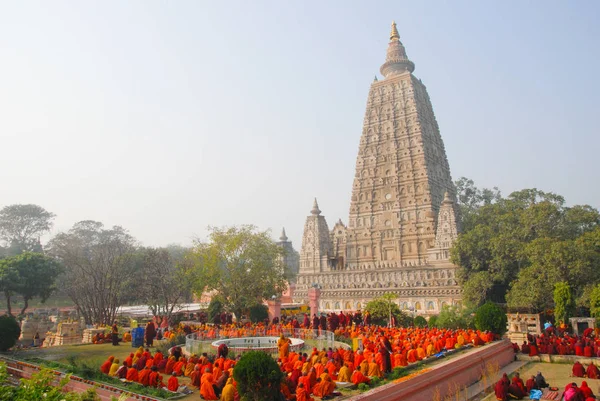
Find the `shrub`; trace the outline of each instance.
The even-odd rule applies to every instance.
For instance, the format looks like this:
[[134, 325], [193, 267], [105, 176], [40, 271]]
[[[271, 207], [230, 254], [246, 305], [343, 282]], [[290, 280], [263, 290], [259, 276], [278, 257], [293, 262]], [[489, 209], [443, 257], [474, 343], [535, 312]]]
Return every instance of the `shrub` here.
[[568, 323], [568, 318], [572, 316], [575, 308], [575, 304], [571, 288], [567, 282], [560, 282], [555, 284], [554, 293], [553, 292], [555, 306], [554, 315], [557, 323]]
[[263, 304], [259, 304], [259, 305], [252, 306], [249, 311], [249, 316], [250, 320], [254, 323], [263, 322], [267, 319], [268, 319], [268, 310], [267, 306]]
[[238, 384], [238, 389], [243, 401], [264, 401], [278, 399], [280, 391], [280, 385], [283, 375], [278, 365], [270, 355], [260, 351], [251, 351], [244, 354], [234, 368], [233, 375], [234, 379]]
[[428, 327], [437, 327], [437, 323], [438, 317], [437, 315], [431, 315], [428, 321]]
[[224, 311], [222, 299], [217, 295], [217, 296], [212, 297], [207, 310], [208, 314], [208, 321], [212, 323], [213, 322], [216, 315], [219, 315]]
[[3, 333], [0, 336], [0, 351], [6, 351], [15, 345], [20, 335], [21, 331], [19, 324], [14, 317], [6, 315], [0, 317], [0, 333]]
[[422, 316], [416, 316], [414, 319], [414, 325], [417, 327], [426, 327], [427, 325], [428, 324], [426, 319]]
[[461, 309], [455, 306], [445, 306], [440, 313], [437, 319], [436, 323], [439, 328], [456, 329], [460, 328], [464, 329], [470, 326], [470, 317]]
[[358, 388], [358, 390], [362, 391], [366, 391], [370, 389], [369, 385], [365, 383], [360, 383], [357, 388]]
[[476, 328], [481, 331], [490, 331], [501, 336], [506, 330], [507, 319], [505, 311], [497, 305], [491, 302], [488, 302], [478, 308], [475, 313], [474, 323]]

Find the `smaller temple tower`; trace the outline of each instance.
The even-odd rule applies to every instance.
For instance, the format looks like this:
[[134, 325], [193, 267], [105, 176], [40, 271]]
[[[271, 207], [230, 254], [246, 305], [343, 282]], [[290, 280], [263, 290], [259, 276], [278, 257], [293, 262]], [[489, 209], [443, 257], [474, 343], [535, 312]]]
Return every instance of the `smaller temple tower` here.
[[451, 198], [448, 192], [445, 192], [443, 200], [439, 210], [438, 217], [435, 240], [435, 244], [434, 248], [429, 249], [429, 253], [428, 258], [431, 264], [434, 264], [442, 262], [448, 262], [450, 257], [450, 249], [458, 236], [458, 230], [459, 230], [456, 217], [457, 212], [454, 201]]
[[299, 254], [293, 247], [292, 242], [288, 240], [285, 232], [285, 228], [282, 228], [282, 231], [279, 240], [276, 244], [283, 248], [285, 253], [283, 257], [283, 261], [286, 269], [286, 272], [289, 276], [291, 282], [295, 282], [297, 275], [299, 271]]
[[315, 197], [311, 213], [307, 218], [305, 224], [301, 251], [299, 273], [301, 274], [318, 273], [332, 270], [331, 269], [330, 259], [332, 258], [332, 247], [329, 229], [325, 217], [321, 215], [321, 211]]

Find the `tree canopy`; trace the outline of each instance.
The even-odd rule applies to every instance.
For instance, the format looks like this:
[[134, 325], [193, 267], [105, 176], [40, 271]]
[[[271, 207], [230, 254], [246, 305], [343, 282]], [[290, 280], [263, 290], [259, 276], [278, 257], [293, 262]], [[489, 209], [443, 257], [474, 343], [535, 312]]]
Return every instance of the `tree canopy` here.
[[136, 241], [126, 230], [119, 226], [115, 226], [109, 229], [105, 229], [102, 223], [93, 221], [82, 221], [77, 223], [67, 232], [56, 235], [49, 243], [49, 252], [64, 264], [67, 273], [62, 278], [65, 291], [77, 307], [87, 324], [101, 323], [110, 324], [114, 319], [117, 308], [124, 304], [126, 299], [132, 299], [132, 294], [137, 288], [140, 279], [136, 275], [136, 266], [135, 259]]
[[401, 311], [399, 307], [394, 301], [397, 297], [395, 294], [387, 293], [380, 297], [374, 299], [365, 305], [365, 310], [368, 311], [371, 316], [372, 322], [375, 324], [385, 325], [390, 323], [390, 315], [394, 316], [397, 323], [402, 326], [406, 326], [410, 325], [410, 318]]
[[25, 252], [25, 253], [0, 260], [0, 290], [3, 291], [7, 301], [7, 313], [12, 316], [11, 300], [16, 295], [22, 296], [24, 305], [20, 313], [24, 314], [29, 305], [29, 301], [35, 297], [40, 297], [42, 302], [45, 302], [48, 298], [56, 289], [56, 281], [59, 275], [62, 271], [62, 267], [58, 261], [39, 253]]
[[206, 291], [215, 290], [220, 297], [225, 307], [236, 314], [237, 319], [252, 306], [259, 304], [275, 295], [279, 296], [286, 287], [283, 258], [283, 250], [271, 239], [268, 231], [263, 232], [257, 231], [254, 226], [244, 225], [244, 226], [224, 228], [210, 228], [209, 242], [198, 242], [188, 255], [188, 259], [194, 266], [194, 288], [196, 293], [200, 294]]
[[595, 268], [600, 262], [600, 215], [596, 209], [586, 205], [566, 206], [563, 196], [534, 189], [527, 189], [515, 192], [503, 199], [497, 190], [478, 190], [471, 181], [463, 178], [458, 184], [462, 215], [468, 214], [467, 224], [463, 224], [463, 231], [451, 249], [451, 261], [459, 267], [458, 276], [463, 287], [463, 299], [468, 306], [476, 307], [490, 300], [506, 304], [513, 309], [540, 312], [554, 307], [553, 290], [556, 283], [563, 281], [569, 283], [579, 304], [587, 303], [593, 286], [600, 282], [600, 271]]
[[9, 255], [15, 255], [25, 251], [41, 252], [41, 246], [39, 242], [39, 237], [47, 232], [51, 229], [55, 215], [47, 211], [43, 208], [37, 205], [29, 204], [17, 204], [6, 206], [0, 210], [0, 238], [6, 245]]

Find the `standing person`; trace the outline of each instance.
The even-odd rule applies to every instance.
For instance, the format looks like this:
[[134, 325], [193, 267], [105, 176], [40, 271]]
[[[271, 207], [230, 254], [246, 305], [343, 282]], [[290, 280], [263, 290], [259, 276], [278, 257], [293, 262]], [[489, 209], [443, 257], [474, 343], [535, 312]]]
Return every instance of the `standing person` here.
[[117, 322], [115, 320], [112, 326], [111, 333], [112, 345], [115, 346], [119, 345], [118, 329]]
[[148, 322], [145, 328], [145, 338], [146, 346], [149, 347], [153, 346], [153, 342], [156, 335], [156, 329], [154, 324], [155, 323], [151, 321], [149, 322]]

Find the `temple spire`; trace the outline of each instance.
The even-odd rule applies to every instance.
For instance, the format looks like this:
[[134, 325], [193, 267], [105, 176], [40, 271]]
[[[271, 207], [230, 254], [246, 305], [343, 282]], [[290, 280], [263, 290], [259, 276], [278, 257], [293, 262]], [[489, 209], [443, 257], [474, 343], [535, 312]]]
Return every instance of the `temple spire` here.
[[399, 40], [400, 38], [395, 21], [392, 21], [392, 24], [390, 36], [390, 41], [393, 41], [394, 39]]
[[311, 214], [316, 215], [320, 215], [321, 211], [319, 208], [316, 197], [314, 199], [313, 206], [311, 212]]
[[390, 40], [387, 51], [385, 63], [381, 66], [380, 71], [382, 75], [386, 78], [392, 77], [407, 72], [413, 72], [415, 67], [413, 62], [408, 59], [404, 46], [401, 42], [395, 21], [394, 23], [393, 21], [390, 36]]
[[283, 226], [281, 234], [279, 239], [283, 242], [287, 242], [288, 241], [288, 237], [286, 235], [285, 229]]

